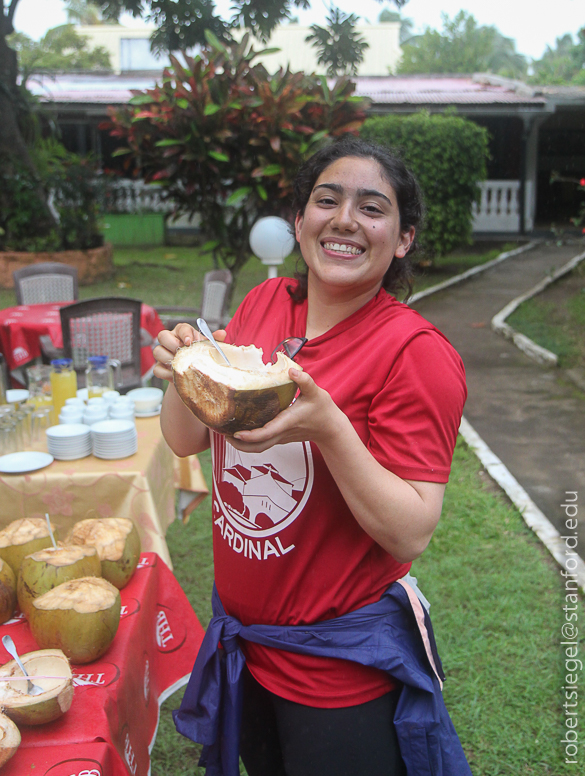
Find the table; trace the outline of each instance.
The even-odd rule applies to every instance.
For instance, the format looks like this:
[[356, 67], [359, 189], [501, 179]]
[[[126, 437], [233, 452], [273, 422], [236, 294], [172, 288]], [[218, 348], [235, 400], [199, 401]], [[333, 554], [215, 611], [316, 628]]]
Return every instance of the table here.
[[162, 436], [159, 417], [136, 419], [138, 439], [138, 452], [128, 458], [116, 460], [102, 460], [93, 456], [72, 461], [55, 461], [49, 466], [34, 473], [18, 475], [0, 475], [0, 527], [6, 526], [10, 521], [25, 517], [43, 517], [47, 511], [58, 530], [59, 538], [64, 538], [75, 522], [90, 517], [127, 517], [133, 519], [139, 531], [143, 551], [154, 551], [172, 568], [171, 561], [165, 539], [166, 528], [175, 518], [175, 489], [192, 493], [192, 498], [182, 511], [184, 519], [207, 494], [208, 490], [196, 455], [180, 460], [173, 454]]
[[[0, 349], [5, 357], [10, 371], [17, 369], [41, 356], [41, 351], [39, 338], [44, 335], [49, 335], [55, 348], [61, 348], [63, 343], [59, 310], [71, 302], [62, 302], [49, 304], [24, 305], [0, 310]], [[143, 302], [141, 312], [141, 325], [154, 339], [164, 327], [155, 309]], [[151, 369], [155, 362], [150, 345], [141, 348], [141, 371], [143, 375]]]
[[[51, 723], [36, 727], [21, 726], [22, 743], [16, 754], [2, 769], [2, 776], [82, 776], [146, 776], [150, 771], [150, 752], [153, 746], [162, 702], [188, 681], [204, 632], [182, 589], [168, 568], [155, 553], [146, 553], [141, 556], [138, 568], [127, 586], [121, 591], [122, 615], [118, 631], [108, 651], [94, 663], [74, 667], [74, 695], [71, 707], [63, 717]], [[37, 649], [27, 622], [20, 618], [0, 626], [0, 637], [6, 633], [11, 635], [20, 654]]]

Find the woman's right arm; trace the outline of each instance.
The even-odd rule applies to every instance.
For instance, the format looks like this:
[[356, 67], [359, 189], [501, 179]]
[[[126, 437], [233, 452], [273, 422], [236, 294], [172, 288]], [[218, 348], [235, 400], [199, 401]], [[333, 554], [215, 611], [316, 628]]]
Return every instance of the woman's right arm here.
[[[209, 431], [182, 402], [174, 386], [170, 364], [178, 348], [189, 345], [203, 338], [190, 324], [177, 324], [173, 331], [163, 330], [158, 334], [158, 343], [153, 352], [156, 362], [153, 372], [154, 376], [170, 381], [162, 403], [161, 420], [161, 428], [165, 439], [170, 447], [177, 456], [184, 457], [201, 452], [210, 446]], [[221, 342], [226, 338], [225, 330], [214, 331], [214, 337]]]

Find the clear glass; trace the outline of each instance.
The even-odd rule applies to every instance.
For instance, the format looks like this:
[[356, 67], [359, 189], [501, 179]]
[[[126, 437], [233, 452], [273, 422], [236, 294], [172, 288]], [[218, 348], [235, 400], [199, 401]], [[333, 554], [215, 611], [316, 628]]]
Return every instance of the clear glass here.
[[32, 418], [32, 443], [35, 450], [47, 451], [47, 445], [46, 430], [54, 424], [52, 420], [53, 411], [53, 407], [42, 407], [34, 411]]
[[10, 416], [6, 416], [0, 419], [0, 455], [4, 455], [17, 452], [17, 439], [16, 424], [15, 420], [10, 418]]
[[71, 359], [58, 359], [51, 362], [52, 371], [50, 376], [52, 392], [53, 416], [53, 422], [56, 423], [62, 407], [65, 405], [66, 400], [77, 396], [77, 377]]

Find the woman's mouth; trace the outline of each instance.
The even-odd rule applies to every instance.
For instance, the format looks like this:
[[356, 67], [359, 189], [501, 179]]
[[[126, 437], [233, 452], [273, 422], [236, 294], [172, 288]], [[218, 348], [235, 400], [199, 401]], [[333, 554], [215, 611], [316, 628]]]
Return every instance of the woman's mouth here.
[[328, 241], [323, 243], [323, 247], [326, 251], [345, 256], [356, 256], [361, 255], [364, 251], [364, 249], [350, 244]]

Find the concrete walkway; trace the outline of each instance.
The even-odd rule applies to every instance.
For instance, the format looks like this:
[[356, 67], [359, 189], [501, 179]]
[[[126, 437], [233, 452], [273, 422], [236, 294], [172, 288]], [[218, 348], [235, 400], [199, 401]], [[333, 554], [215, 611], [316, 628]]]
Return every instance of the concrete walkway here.
[[477, 432], [525, 489], [535, 503], [562, 535], [566, 533], [562, 505], [566, 491], [577, 491], [579, 495], [579, 554], [585, 558], [585, 394], [563, 376], [562, 370], [540, 367], [490, 327], [491, 318], [514, 298], [529, 290], [552, 270], [557, 269], [583, 250], [581, 244], [559, 246], [542, 244], [460, 283], [416, 302], [411, 305], [446, 335], [461, 355], [466, 367], [469, 395], [464, 414]]

